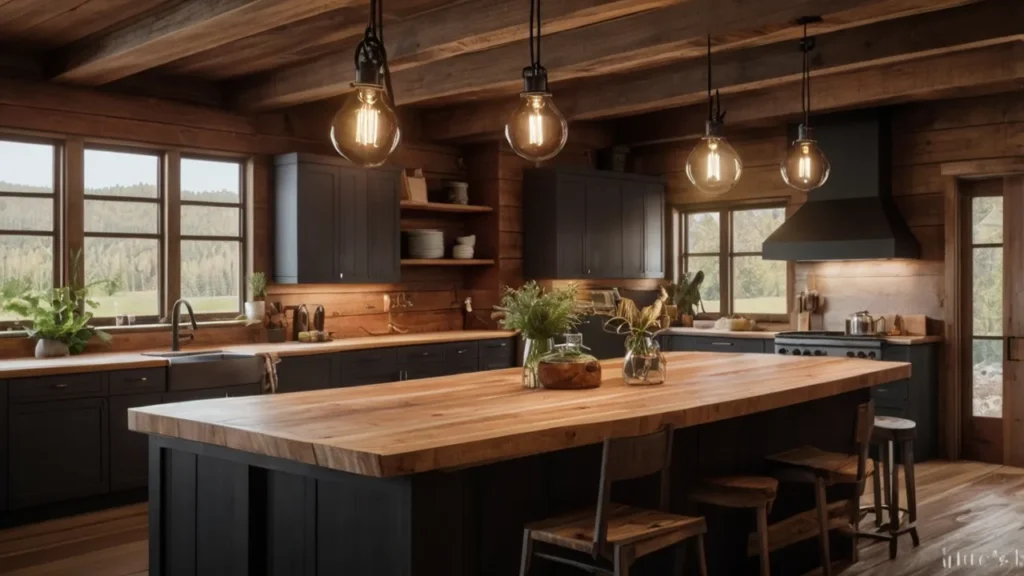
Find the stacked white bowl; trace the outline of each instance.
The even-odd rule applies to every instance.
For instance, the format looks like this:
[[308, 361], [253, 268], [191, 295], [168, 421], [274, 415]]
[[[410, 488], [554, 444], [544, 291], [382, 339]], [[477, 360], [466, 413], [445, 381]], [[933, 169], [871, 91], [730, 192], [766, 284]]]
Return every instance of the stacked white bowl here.
[[442, 230], [421, 229], [423, 230], [412, 230], [408, 231], [409, 243], [409, 253], [412, 258], [417, 259], [436, 259], [444, 257], [444, 235]]
[[456, 243], [452, 250], [452, 256], [456, 259], [472, 259], [474, 255], [475, 242], [476, 238], [474, 234], [470, 236], [460, 237], [456, 238]]

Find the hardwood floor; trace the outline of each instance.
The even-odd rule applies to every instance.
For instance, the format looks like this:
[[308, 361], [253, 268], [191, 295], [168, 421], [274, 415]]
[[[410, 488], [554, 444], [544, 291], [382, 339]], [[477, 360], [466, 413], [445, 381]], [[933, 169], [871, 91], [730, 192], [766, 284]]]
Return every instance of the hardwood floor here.
[[[969, 462], [952, 463], [938, 461], [918, 465], [919, 524], [922, 546], [912, 550], [909, 537], [901, 538], [899, 555], [895, 561], [889, 561], [886, 543], [865, 542], [861, 546], [861, 561], [838, 572], [846, 576], [900, 576], [1024, 574], [1024, 469]], [[141, 504], [0, 531], [0, 574], [22, 576], [143, 576], [147, 574], [147, 521], [145, 504]], [[994, 550], [1006, 555], [1007, 564], [1002, 566], [991, 555]], [[974, 565], [969, 565], [964, 556], [974, 553]], [[943, 561], [949, 561], [950, 554], [954, 565], [945, 568]], [[960, 552], [962, 562], [957, 567], [955, 555]], [[983, 564], [978, 566], [979, 555], [987, 556]], [[1021, 563], [1017, 565], [1016, 552], [1021, 551]], [[864, 529], [870, 525], [870, 520], [865, 520]]]

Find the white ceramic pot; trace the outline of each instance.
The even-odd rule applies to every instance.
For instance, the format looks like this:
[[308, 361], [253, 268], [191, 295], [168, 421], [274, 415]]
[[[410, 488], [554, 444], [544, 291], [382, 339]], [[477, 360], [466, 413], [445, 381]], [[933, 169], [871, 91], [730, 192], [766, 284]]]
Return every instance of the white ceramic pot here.
[[252, 321], [262, 321], [265, 315], [265, 301], [256, 301], [252, 302], [245, 302], [244, 307], [247, 320]]
[[60, 341], [39, 339], [35, 348], [35, 358], [44, 358], [65, 357], [70, 355], [70, 351], [67, 344]]

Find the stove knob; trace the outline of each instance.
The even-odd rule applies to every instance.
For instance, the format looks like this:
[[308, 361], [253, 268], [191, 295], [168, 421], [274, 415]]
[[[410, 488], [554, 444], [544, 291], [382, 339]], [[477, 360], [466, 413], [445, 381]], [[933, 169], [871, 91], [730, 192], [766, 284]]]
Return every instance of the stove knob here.
[[846, 353], [847, 357], [853, 358], [854, 356], [855, 358], [855, 353], [851, 351], [849, 351]]
[[792, 351], [792, 355], [798, 356], [801, 355], [801, 351], [798, 349], [793, 349]]
[[787, 350], [785, 348], [782, 348], [778, 349], [777, 353], [780, 354], [784, 355], [787, 354]]
[[871, 359], [875, 359], [876, 357], [876, 353], [874, 352], [869, 352], [868, 357]]
[[857, 353], [857, 357], [860, 358], [865, 358], [868, 356], [862, 351]]
[[825, 354], [826, 353], [822, 350], [815, 350], [814, 352], [814, 356], [824, 356]]

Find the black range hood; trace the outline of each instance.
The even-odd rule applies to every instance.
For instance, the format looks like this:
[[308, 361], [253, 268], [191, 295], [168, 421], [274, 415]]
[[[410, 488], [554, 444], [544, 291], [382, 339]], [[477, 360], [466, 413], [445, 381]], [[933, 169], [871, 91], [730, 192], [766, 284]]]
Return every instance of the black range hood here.
[[823, 187], [808, 193], [808, 201], [763, 242], [762, 257], [769, 260], [808, 261], [920, 258], [920, 245], [893, 202], [891, 188], [891, 136], [888, 115], [883, 109], [815, 118], [813, 136], [820, 144], [831, 164], [830, 177]]

